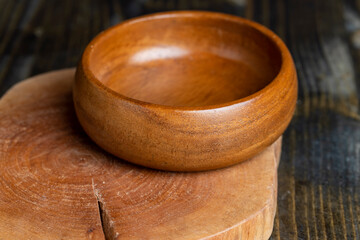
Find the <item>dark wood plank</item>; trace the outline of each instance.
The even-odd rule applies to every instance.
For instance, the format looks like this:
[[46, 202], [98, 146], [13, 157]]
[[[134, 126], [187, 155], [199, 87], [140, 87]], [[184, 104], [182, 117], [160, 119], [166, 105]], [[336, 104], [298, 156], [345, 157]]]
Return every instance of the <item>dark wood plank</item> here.
[[[358, 80], [353, 59], [346, 36], [346, 31], [343, 19], [344, 5], [338, 1], [275, 1], [276, 5], [285, 5], [286, 12], [284, 21], [276, 23], [283, 26], [269, 26], [276, 31], [281, 29], [280, 35], [287, 43], [292, 53], [297, 66], [300, 84], [298, 111], [285, 136], [285, 141], [292, 144], [284, 144], [282, 161], [279, 170], [279, 197], [278, 204], [279, 232], [275, 226], [273, 239], [357, 239], [359, 230], [358, 213], [354, 215], [354, 206], [358, 205], [359, 173], [359, 155], [356, 149], [359, 144], [359, 96], [357, 88]], [[283, 13], [278, 12], [274, 16], [283, 18]]]
[[0, 95], [12, 85], [31, 75], [65, 67], [75, 66], [86, 44], [100, 31], [125, 19], [153, 12], [181, 9], [197, 9], [224, 12], [250, 18], [269, 27], [281, 36], [289, 47], [295, 60], [299, 78], [299, 98], [297, 111], [293, 121], [284, 137], [282, 160], [279, 169], [279, 184], [278, 207], [272, 239], [360, 239], [360, 104], [360, 1], [352, 0], [341, 1], [333, 0], [247, 0], [208, 1], [172, 0], [151, 0], [143, 1], [117, 0], [99, 1], [95, 0], [75, 1], [47, 1], [41, 0], [19, 1], [0, 1]]

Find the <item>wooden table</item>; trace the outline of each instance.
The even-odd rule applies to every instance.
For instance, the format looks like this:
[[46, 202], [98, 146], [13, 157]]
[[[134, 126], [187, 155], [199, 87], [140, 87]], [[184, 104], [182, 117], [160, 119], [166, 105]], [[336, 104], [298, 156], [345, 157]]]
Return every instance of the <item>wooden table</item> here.
[[199, 9], [226, 12], [255, 20], [269, 27], [283, 38], [292, 52], [297, 68], [299, 79], [299, 98], [296, 114], [283, 139], [283, 152], [279, 170], [279, 184], [278, 207], [272, 239], [360, 239], [360, 106], [360, 1], [314, 0], [264, 0], [192, 1], [188, 0], [108, 1], [88, 1], [0, 0], [0, 95], [16, 83], [30, 76], [52, 70], [75, 66], [89, 40], [102, 30], [125, 19], [152, 12], [181, 9]]

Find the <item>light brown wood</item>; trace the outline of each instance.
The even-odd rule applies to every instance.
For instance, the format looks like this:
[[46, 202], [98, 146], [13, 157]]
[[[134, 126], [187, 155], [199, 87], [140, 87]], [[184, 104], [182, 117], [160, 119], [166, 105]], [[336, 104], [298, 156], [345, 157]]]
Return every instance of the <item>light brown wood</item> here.
[[172, 12], [146, 16], [124, 22], [101, 33], [87, 47], [78, 68], [74, 90], [75, 108], [80, 122], [87, 134], [101, 147], [107, 151], [128, 161], [148, 167], [174, 171], [193, 171], [215, 169], [231, 165], [250, 158], [271, 144], [281, 135], [288, 125], [294, 113], [297, 95], [297, 82], [295, 68], [289, 52], [283, 42], [272, 32], [259, 24], [237, 17], [223, 14], [206, 12]]
[[178, 173], [158, 171], [136, 166], [116, 158], [105, 152], [95, 145], [82, 130], [76, 119], [71, 96], [71, 89], [73, 82], [74, 70], [70, 69], [37, 76], [21, 83], [12, 88], [0, 101], [0, 239], [152, 239], [266, 239], [271, 235], [276, 205], [277, 183], [277, 160], [279, 159], [281, 140], [279, 140], [259, 155], [250, 160], [231, 167], [213, 171], [190, 173]]

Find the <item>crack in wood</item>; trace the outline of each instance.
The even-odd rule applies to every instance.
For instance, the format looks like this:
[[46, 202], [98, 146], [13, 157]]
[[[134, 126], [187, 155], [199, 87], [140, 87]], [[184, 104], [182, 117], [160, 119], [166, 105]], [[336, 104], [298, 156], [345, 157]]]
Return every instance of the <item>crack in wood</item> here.
[[109, 240], [116, 239], [112, 237], [112, 231], [110, 232], [108, 231], [112, 229], [111, 228], [108, 223], [109, 222], [107, 218], [106, 213], [103, 208], [104, 208], [103, 203], [97, 198], [97, 200], [99, 212], [101, 224], [102, 229], [105, 239], [105, 240]]
[[112, 226], [112, 222], [109, 217], [106, 210], [105, 209], [104, 203], [101, 200], [98, 191], [95, 187], [94, 181], [92, 178], [92, 184], [93, 192], [97, 202], [99, 215], [102, 229], [105, 239], [106, 240], [112, 240], [117, 239], [118, 235], [118, 234], [114, 232], [114, 230]]

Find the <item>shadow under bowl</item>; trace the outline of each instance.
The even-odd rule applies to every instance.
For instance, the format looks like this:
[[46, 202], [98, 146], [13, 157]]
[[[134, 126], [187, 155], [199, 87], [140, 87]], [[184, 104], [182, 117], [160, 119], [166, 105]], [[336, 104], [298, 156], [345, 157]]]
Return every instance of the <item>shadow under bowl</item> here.
[[282, 41], [272, 32], [259, 24], [237, 17], [225, 14], [194, 11], [181, 11], [154, 14], [126, 21], [99, 34], [86, 48], [77, 69], [73, 93], [75, 107], [78, 118], [85, 131], [100, 147], [113, 154], [130, 162], [157, 169], [176, 171], [193, 171], [214, 169], [228, 166], [250, 158], [260, 152], [276, 140], [288, 126], [294, 112], [297, 96], [297, 82], [296, 73], [290, 53]]

